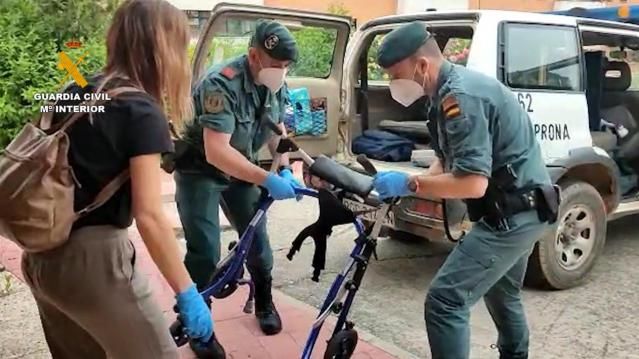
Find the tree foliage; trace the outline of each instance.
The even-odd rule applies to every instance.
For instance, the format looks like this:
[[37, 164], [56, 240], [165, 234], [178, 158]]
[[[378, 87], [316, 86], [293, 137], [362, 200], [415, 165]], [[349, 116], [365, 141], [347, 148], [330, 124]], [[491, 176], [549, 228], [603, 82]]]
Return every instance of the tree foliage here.
[[297, 76], [323, 78], [329, 75], [335, 48], [337, 34], [337, 30], [309, 27], [292, 32], [299, 47], [299, 58], [290, 72], [290, 76]]
[[[104, 63], [106, 51], [104, 41], [104, 35], [112, 14], [122, 0], [0, 0], [0, 85], [0, 148], [4, 147], [23, 125], [28, 120], [38, 115], [41, 102], [34, 99], [36, 93], [58, 92], [66, 72], [57, 68], [59, 50], [64, 50], [74, 61], [84, 55], [84, 62], [78, 65], [81, 73], [87, 75], [101, 69]], [[304, 26], [292, 29], [300, 50], [299, 61], [289, 70], [289, 76], [324, 78], [330, 73], [337, 35], [336, 29]], [[214, 38], [208, 59], [217, 62], [246, 53], [249, 37], [232, 38]], [[349, 11], [338, 1], [329, 4], [327, 11], [337, 15], [349, 15]], [[383, 80], [383, 75], [375, 64], [374, 47], [369, 55], [369, 70], [372, 75]], [[65, 43], [70, 40], [78, 40], [83, 44], [80, 49], [65, 48]], [[193, 56], [195, 45], [189, 47], [189, 56]]]
[[[289, 28], [296, 40], [299, 51], [299, 57], [297, 62], [291, 66], [287, 76], [298, 77], [305, 77], [324, 78], [330, 74], [337, 37], [337, 29], [309, 26], [302, 26]], [[247, 28], [254, 29], [255, 21], [246, 20], [250, 23], [241, 24], [239, 19], [228, 19], [227, 28], [228, 33], [213, 38], [209, 48], [206, 65], [210, 66], [246, 53], [250, 37], [250, 31], [246, 32]], [[341, 2], [332, 2], [327, 8], [328, 12], [337, 15], [349, 16], [349, 12]], [[189, 56], [193, 58], [196, 44], [192, 44], [189, 49]]]
[[[66, 73], [58, 68], [58, 51], [62, 49], [73, 59], [77, 59], [85, 52], [84, 62], [78, 65], [84, 75], [100, 69], [104, 62], [105, 53], [104, 40], [104, 30], [111, 14], [118, 1], [68, 0], [0, 0], [0, 76], [0, 147], [4, 147], [23, 125], [28, 120], [38, 115], [41, 102], [34, 99], [34, 94], [54, 92], [58, 90]], [[81, 41], [83, 45], [81, 49], [66, 49], [64, 43], [73, 39]]]

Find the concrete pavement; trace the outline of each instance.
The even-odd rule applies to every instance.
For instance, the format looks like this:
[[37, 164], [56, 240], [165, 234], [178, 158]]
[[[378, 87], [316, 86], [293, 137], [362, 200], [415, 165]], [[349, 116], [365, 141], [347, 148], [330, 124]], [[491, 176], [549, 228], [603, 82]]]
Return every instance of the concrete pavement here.
[[[635, 330], [639, 327], [639, 312], [635, 309], [639, 299], [639, 240], [636, 216], [610, 222], [605, 250], [587, 282], [580, 287], [562, 291], [541, 291], [524, 288], [523, 299], [530, 327], [531, 359], [639, 359], [639, 341]], [[451, 244], [381, 239], [378, 246], [379, 261], [371, 261], [351, 314], [356, 325], [420, 358], [430, 358], [423, 317], [423, 303], [430, 281], [452, 247]], [[276, 204], [271, 213], [269, 229], [275, 253], [275, 280], [278, 289], [300, 300], [315, 306], [319, 304], [336, 274], [342, 268], [353, 245], [354, 231], [346, 226], [338, 227], [329, 241], [326, 268], [320, 283], [311, 282], [309, 269], [313, 252], [312, 243], [305, 244], [301, 252], [290, 263], [285, 257], [292, 239], [315, 215], [316, 204], [305, 199], [303, 205], [285, 202]], [[498, 340], [496, 331], [484, 304], [480, 302], [473, 308], [471, 316], [471, 359], [496, 359], [500, 356], [491, 346]], [[229, 231], [224, 239], [233, 237]]]
[[[216, 332], [227, 353], [228, 358], [278, 359], [299, 357], [304, 347], [312, 323], [317, 314], [317, 309], [280, 293], [276, 290], [274, 295], [284, 326], [283, 332], [275, 336], [266, 336], [262, 334], [253, 314], [243, 314], [242, 309], [248, 294], [247, 288], [242, 287], [233, 295], [222, 300], [215, 300], [213, 306], [213, 316], [215, 320]], [[12, 326], [11, 330], [0, 331], [0, 343], [11, 343], [12, 348], [16, 342], [12, 338], [29, 336], [36, 338], [27, 344], [13, 348], [0, 349], [0, 358], [49, 358], [37, 315], [37, 310], [28, 290], [24, 284], [13, 282], [17, 292], [0, 299], [0, 323], [5, 322], [2, 327]], [[175, 317], [172, 308], [175, 303], [172, 292], [153, 263], [134, 226], [129, 229], [130, 237], [136, 247], [136, 266], [146, 275], [165, 314], [168, 323], [172, 322]], [[411, 355], [362, 331], [354, 358], [377, 358], [381, 359], [410, 358]], [[12, 275], [21, 280], [20, 262], [21, 250], [13, 243], [0, 237], [0, 261]], [[167, 176], [163, 184], [165, 208], [174, 223], [175, 230], [179, 233], [179, 218], [172, 200], [174, 188], [171, 177]], [[327, 320], [316, 343], [313, 358], [322, 358], [329, 337], [334, 324], [334, 320]], [[186, 346], [181, 349], [181, 358], [194, 358], [193, 353]], [[228, 221], [221, 215], [220, 221], [230, 228]], [[25, 332], [24, 322], [28, 325], [29, 331]], [[15, 314], [16, 307], [20, 310], [19, 315]], [[184, 242], [181, 241], [184, 252]]]
[[[635, 308], [639, 298], [639, 273], [636, 216], [610, 223], [605, 251], [586, 284], [570, 290], [549, 292], [524, 289], [524, 300], [531, 331], [531, 359], [639, 359], [639, 347], [635, 332], [639, 325], [639, 315]], [[423, 300], [430, 281], [452, 246], [446, 243], [408, 242], [382, 238], [378, 247], [379, 261], [373, 261], [369, 267], [351, 312], [361, 337], [397, 358], [430, 358], [423, 320]], [[329, 241], [326, 268], [318, 284], [310, 280], [310, 267], [313, 250], [312, 240], [306, 243], [292, 261], [285, 258], [292, 240], [301, 229], [316, 219], [318, 204], [308, 198], [300, 202], [284, 201], [275, 203], [269, 213], [268, 227], [275, 258], [274, 284], [278, 291], [278, 304], [281, 298], [289, 305], [306, 310], [299, 320], [287, 309], [285, 323], [298, 323], [307, 330], [316, 311], [312, 308], [320, 304], [336, 274], [341, 270], [353, 245], [353, 230], [347, 226], [337, 227]], [[10, 344], [10, 356], [0, 351], [0, 358], [49, 358], [38, 353], [37, 348], [42, 350], [44, 342], [38, 330], [37, 315], [28, 295], [18, 289], [18, 293], [0, 300], [0, 349]], [[471, 324], [471, 359], [498, 359], [498, 353], [490, 347], [496, 340], [496, 331], [482, 302], [472, 309]], [[241, 290], [232, 296], [234, 302], [220, 301], [215, 315], [232, 315], [219, 318], [221, 329], [230, 332], [237, 326], [245, 333], [256, 329], [253, 317], [240, 312], [245, 296]], [[300, 328], [291, 328], [287, 333], [298, 346], [291, 354], [280, 354], [282, 358], [296, 358], [306, 333]], [[222, 236], [224, 244], [237, 239], [235, 231], [225, 231]], [[238, 352], [235, 358], [255, 358], [259, 348], [253, 348], [250, 353]], [[357, 354], [363, 357], [383, 358], [385, 354], [369, 353]], [[8, 262], [7, 253], [0, 249], [0, 263]], [[265, 343], [265, 346], [279, 346], [279, 343]]]

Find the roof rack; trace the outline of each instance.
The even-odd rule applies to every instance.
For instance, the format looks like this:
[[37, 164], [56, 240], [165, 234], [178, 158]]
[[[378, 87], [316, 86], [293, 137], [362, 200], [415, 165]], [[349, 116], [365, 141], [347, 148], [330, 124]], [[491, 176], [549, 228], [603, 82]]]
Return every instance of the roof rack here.
[[621, 5], [619, 6], [615, 6], [596, 8], [585, 8], [577, 7], [566, 10], [544, 12], [550, 14], [563, 15], [588, 18], [611, 21], [635, 24], [639, 24], [639, 5]]

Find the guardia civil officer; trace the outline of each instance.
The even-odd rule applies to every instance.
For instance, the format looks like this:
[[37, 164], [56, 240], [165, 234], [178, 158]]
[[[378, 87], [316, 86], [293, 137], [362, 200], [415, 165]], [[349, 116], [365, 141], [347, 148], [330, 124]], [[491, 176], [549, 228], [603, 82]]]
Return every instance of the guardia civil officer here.
[[[218, 210], [219, 204], [239, 234], [244, 232], [256, 211], [262, 187], [276, 200], [295, 198], [294, 186], [303, 186], [296, 180], [288, 166], [288, 156], [282, 156], [279, 174], [266, 171], [257, 165], [258, 152], [266, 143], [274, 153], [277, 137], [262, 121], [274, 121], [285, 132], [282, 120], [286, 98], [285, 76], [289, 65], [297, 59], [298, 49], [292, 34], [281, 24], [270, 21], [258, 21], [247, 53], [210, 69], [194, 87], [195, 119], [186, 128], [184, 139], [192, 148], [176, 160], [176, 201], [187, 244], [185, 263], [191, 276], [201, 291], [206, 287], [220, 258], [220, 230]], [[273, 259], [264, 219], [256, 230], [253, 245], [249, 253], [247, 266], [256, 287], [255, 300], [255, 312], [262, 331], [269, 336], [279, 333], [282, 328], [281, 320], [272, 300], [271, 291]]]
[[428, 123], [438, 160], [422, 175], [410, 176], [397, 172], [380, 172], [373, 181], [382, 198], [417, 194], [446, 199], [464, 199], [474, 226], [451, 253], [432, 281], [425, 302], [425, 322], [433, 358], [463, 359], [469, 357], [469, 309], [483, 297], [499, 333], [497, 345], [502, 358], [528, 358], [529, 333], [520, 293], [529, 255], [536, 241], [555, 219], [559, 196], [551, 183], [530, 120], [509, 90], [495, 79], [451, 63], [444, 59], [435, 40], [422, 24], [415, 22], [396, 29], [384, 38], [378, 54], [378, 64], [391, 75], [390, 91], [396, 101], [407, 107], [425, 95], [429, 101]]

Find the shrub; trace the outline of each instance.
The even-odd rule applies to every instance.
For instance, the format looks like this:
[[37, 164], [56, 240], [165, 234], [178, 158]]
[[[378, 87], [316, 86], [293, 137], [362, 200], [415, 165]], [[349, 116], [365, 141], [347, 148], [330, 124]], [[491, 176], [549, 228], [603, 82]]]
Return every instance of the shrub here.
[[[85, 54], [84, 61], [78, 66], [84, 76], [97, 71], [104, 65], [105, 55], [104, 34], [112, 13], [122, 0], [0, 0], [0, 80], [0, 148], [4, 148], [27, 121], [39, 115], [41, 102], [33, 99], [36, 93], [58, 92], [66, 72], [57, 68], [58, 51], [62, 49], [74, 60]], [[291, 76], [325, 77], [330, 70], [336, 35], [335, 31], [319, 28], [304, 28], [293, 32], [301, 50], [299, 62], [290, 71]], [[247, 52], [247, 43], [235, 39], [215, 38], [208, 60], [214, 57], [227, 59]], [[375, 78], [385, 78], [374, 63], [374, 52], [369, 57], [369, 68]], [[64, 42], [75, 38], [82, 42], [82, 48], [73, 50], [64, 47]], [[348, 14], [340, 4], [332, 4], [329, 12], [341, 14]], [[190, 44], [189, 49], [190, 58], [194, 56], [195, 44]]]
[[[104, 30], [112, 10], [119, 1], [98, 2], [90, 0], [0, 0], [0, 61], [0, 148], [5, 147], [26, 121], [38, 115], [41, 102], [34, 100], [34, 94], [59, 91], [65, 72], [57, 68], [58, 56], [57, 52], [62, 48], [72, 59], [76, 59], [86, 52], [85, 61], [78, 66], [84, 75], [97, 71], [102, 67], [105, 58], [104, 37]], [[82, 49], [73, 50], [63, 48], [64, 42], [75, 38], [83, 43]]]
[[331, 30], [319, 28], [309, 27], [292, 32], [300, 50], [298, 61], [290, 71], [290, 76], [298, 76], [322, 78], [326, 77], [330, 72], [336, 39], [337, 33], [335, 30]]

